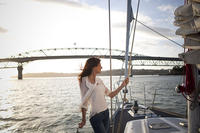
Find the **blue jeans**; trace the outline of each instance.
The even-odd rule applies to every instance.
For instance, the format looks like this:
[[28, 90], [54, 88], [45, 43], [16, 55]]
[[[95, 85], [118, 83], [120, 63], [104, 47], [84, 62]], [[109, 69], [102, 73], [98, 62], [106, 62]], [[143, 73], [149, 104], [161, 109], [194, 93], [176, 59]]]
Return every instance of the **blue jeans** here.
[[90, 118], [90, 122], [95, 133], [108, 133], [109, 131], [109, 111], [108, 109], [106, 110], [101, 112], [97, 114], [96, 114]]

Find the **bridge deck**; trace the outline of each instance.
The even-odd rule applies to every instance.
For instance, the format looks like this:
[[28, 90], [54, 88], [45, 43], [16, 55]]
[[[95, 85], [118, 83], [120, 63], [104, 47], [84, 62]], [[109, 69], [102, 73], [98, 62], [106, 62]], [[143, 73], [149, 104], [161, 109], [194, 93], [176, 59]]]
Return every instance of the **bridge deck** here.
[[[65, 56], [42, 56], [28, 57], [24, 57], [10, 58], [6, 58], [0, 59], [0, 62], [14, 62], [21, 63], [33, 61], [37, 60], [41, 60], [58, 59], [75, 59], [90, 58], [91, 56], [96, 57], [104, 58], [107, 59], [111, 57], [108, 55], [103, 56], [97, 55], [65, 55], [67, 56], [63, 55]], [[134, 60], [148, 60], [165, 61], [183, 61], [179, 58], [167, 57], [160, 57], [144, 56], [132, 56], [131, 59]], [[125, 57], [120, 55], [114, 55], [113, 54], [112, 59], [125, 60]], [[130, 59], [130, 56], [129, 57]]]

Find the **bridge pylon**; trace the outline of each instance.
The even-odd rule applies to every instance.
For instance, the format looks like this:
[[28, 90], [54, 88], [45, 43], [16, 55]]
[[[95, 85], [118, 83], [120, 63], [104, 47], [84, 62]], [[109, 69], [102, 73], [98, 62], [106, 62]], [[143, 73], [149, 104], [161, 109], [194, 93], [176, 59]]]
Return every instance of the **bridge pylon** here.
[[18, 72], [18, 80], [22, 80], [23, 78], [23, 72], [22, 74], [23, 70], [23, 65], [20, 63], [19, 63], [17, 68]]

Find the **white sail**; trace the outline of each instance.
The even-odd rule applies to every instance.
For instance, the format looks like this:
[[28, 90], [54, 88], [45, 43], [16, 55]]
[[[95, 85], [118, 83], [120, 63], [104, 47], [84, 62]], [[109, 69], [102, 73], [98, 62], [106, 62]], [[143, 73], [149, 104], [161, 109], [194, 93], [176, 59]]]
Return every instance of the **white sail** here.
[[186, 64], [200, 64], [200, 57], [199, 59], [200, 55], [200, 50], [198, 49], [199, 50], [194, 50], [188, 51], [185, 53], [179, 54], [179, 57], [183, 59], [184, 60]]
[[192, 34], [196, 34], [200, 32], [200, 28], [199, 30], [191, 28], [192, 27], [185, 27], [183, 28], [178, 28], [176, 32], [176, 35], [179, 35], [184, 36]]
[[175, 11], [175, 13], [174, 11], [175, 16], [186, 16], [184, 17], [189, 16], [200, 16], [200, 3], [194, 2], [178, 7]]
[[192, 16], [193, 14], [192, 8], [192, 4], [190, 3], [191, 4], [184, 5], [177, 8], [174, 13], [176, 17], [177, 16]]
[[[177, 36], [178, 35], [182, 35], [185, 39], [184, 43], [184, 47], [190, 50], [185, 53], [183, 53], [179, 54], [179, 57], [183, 59], [186, 64], [192, 64], [192, 69], [191, 74], [192, 72], [195, 78], [195, 84], [199, 84], [200, 83], [199, 79], [199, 75], [197, 70], [200, 69], [200, 0], [186, 0], [186, 3], [182, 6], [177, 8], [175, 12], [175, 20], [174, 24], [180, 28], [176, 31]], [[200, 117], [200, 107], [198, 106], [194, 107], [193, 103], [196, 103], [197, 101], [196, 97], [200, 94], [196, 93], [199, 92], [200, 87], [195, 87], [195, 91], [191, 92], [193, 93], [187, 98], [194, 102], [192, 102], [188, 101], [188, 114], [187, 112], [188, 118], [188, 133], [197, 133], [199, 129]], [[193, 105], [193, 109], [191, 108]]]
[[196, 34], [193, 34], [185, 36], [182, 36], [186, 39], [190, 39], [195, 41], [199, 41], [200, 43], [200, 33]]
[[200, 17], [194, 17], [196, 18], [191, 17], [193, 18], [187, 20], [181, 21], [176, 21], [175, 20], [174, 25], [179, 26], [181, 27], [176, 31], [177, 36], [178, 35], [185, 35], [194, 34], [200, 32]]
[[200, 2], [200, 0], [190, 0], [188, 1], [195, 2]]
[[192, 19], [192, 16], [175, 16], [175, 22], [178, 21], [187, 21]]
[[186, 38], [185, 40], [184, 47], [188, 49], [200, 49], [200, 41], [198, 41]]
[[200, 3], [195, 2], [191, 2], [193, 3], [186, 4], [177, 8], [174, 13], [175, 14], [175, 18], [174, 25], [181, 27], [176, 31], [177, 36], [178, 35], [180, 35], [184, 36], [192, 34], [196, 34], [200, 32]]
[[192, 3], [193, 16], [200, 16], [200, 3]]

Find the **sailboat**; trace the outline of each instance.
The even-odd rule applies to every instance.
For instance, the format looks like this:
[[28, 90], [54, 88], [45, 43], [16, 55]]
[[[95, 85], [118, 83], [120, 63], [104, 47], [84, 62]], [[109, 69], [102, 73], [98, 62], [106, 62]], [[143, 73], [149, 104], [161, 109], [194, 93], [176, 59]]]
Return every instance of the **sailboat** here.
[[[186, 65], [186, 81], [185, 85], [178, 85], [175, 90], [179, 93], [181, 93], [185, 96], [187, 100], [188, 112], [187, 114], [188, 118], [182, 115], [168, 111], [153, 107], [147, 107], [138, 104], [138, 101], [131, 102], [126, 99], [127, 88], [124, 89], [124, 98], [122, 104], [118, 106], [118, 108], [112, 116], [110, 132], [115, 133], [199, 133], [200, 131], [200, 72], [199, 74], [200, 68], [200, 0], [187, 0], [183, 6], [178, 7], [175, 11], [175, 19], [174, 24], [180, 27], [176, 32], [177, 35], [180, 35], [185, 39], [183, 47], [189, 51], [179, 54], [179, 57], [182, 58]], [[129, 76], [128, 71], [129, 50], [130, 26], [131, 21], [135, 19], [135, 26], [138, 21], [137, 18], [133, 18], [132, 13], [131, 0], [127, 0], [127, 25], [126, 38], [125, 71], [125, 77]]]

